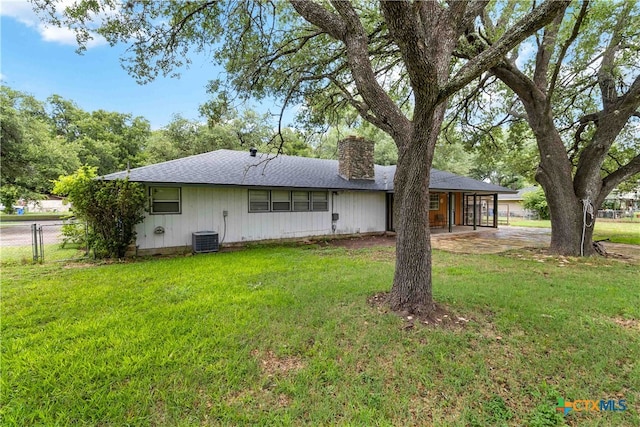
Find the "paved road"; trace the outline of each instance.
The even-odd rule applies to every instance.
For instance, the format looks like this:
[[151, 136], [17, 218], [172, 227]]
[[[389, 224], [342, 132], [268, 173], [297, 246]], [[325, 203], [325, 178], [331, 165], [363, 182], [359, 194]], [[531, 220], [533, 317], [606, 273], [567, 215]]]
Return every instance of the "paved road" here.
[[[4, 247], [15, 246], [30, 246], [32, 243], [32, 222], [4, 222], [0, 224], [0, 246]], [[45, 244], [53, 244], [61, 241], [61, 230], [62, 222], [58, 220], [54, 221], [38, 221], [37, 224], [43, 226], [43, 239]]]

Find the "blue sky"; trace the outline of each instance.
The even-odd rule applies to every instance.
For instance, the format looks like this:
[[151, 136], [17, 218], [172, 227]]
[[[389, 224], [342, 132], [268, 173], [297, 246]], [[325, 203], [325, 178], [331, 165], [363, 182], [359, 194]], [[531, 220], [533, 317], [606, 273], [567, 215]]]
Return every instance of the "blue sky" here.
[[87, 111], [101, 109], [142, 116], [149, 120], [153, 129], [157, 129], [169, 123], [174, 114], [180, 114], [189, 119], [199, 119], [198, 107], [208, 99], [205, 87], [209, 80], [217, 78], [221, 70], [203, 57], [192, 57], [193, 63], [189, 69], [182, 69], [180, 79], [159, 77], [154, 82], [140, 86], [120, 65], [119, 58], [126, 46], [112, 47], [100, 40], [93, 43], [83, 55], [77, 55], [75, 39], [71, 33], [63, 29], [44, 27], [33, 13], [29, 4], [23, 1], [11, 0], [0, 0], [1, 25], [0, 72], [3, 83], [17, 90], [28, 93], [43, 101], [53, 93], [73, 101], [81, 108]]

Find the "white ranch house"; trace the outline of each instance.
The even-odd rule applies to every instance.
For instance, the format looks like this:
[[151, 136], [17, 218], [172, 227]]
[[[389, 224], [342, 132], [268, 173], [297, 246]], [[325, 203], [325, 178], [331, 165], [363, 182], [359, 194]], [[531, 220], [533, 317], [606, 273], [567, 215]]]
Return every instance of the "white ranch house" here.
[[[281, 155], [277, 156], [245, 151], [220, 150], [106, 175], [105, 180], [129, 177], [131, 181], [144, 183], [149, 196], [149, 209], [143, 222], [137, 226], [137, 253], [162, 253], [191, 249], [194, 242], [194, 233], [208, 235], [214, 230], [220, 243], [229, 244], [279, 239], [358, 234], [378, 234], [393, 230], [393, 185], [395, 166], [373, 165], [373, 143], [352, 136], [339, 143], [340, 161]], [[432, 170], [429, 208], [431, 226], [452, 228], [457, 225], [467, 225], [497, 227], [497, 193], [512, 193], [509, 189], [438, 170]]]

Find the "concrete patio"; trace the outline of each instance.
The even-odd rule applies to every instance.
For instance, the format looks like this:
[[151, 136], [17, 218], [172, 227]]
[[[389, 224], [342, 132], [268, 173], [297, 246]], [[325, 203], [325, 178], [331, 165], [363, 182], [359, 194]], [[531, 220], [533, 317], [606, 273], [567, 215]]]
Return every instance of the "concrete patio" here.
[[498, 253], [513, 249], [528, 247], [548, 247], [550, 243], [551, 230], [544, 228], [530, 228], [505, 226], [498, 228], [479, 227], [475, 230], [469, 226], [456, 226], [450, 234], [447, 229], [432, 229], [432, 246], [437, 249], [460, 253]]
[[[476, 254], [501, 253], [509, 250], [525, 248], [545, 248], [550, 245], [551, 229], [547, 228], [538, 228], [507, 226], [501, 226], [501, 228], [483, 228], [479, 227], [474, 232], [473, 227], [455, 227], [453, 233], [448, 233], [447, 229], [432, 229], [432, 247], [450, 252]], [[627, 244], [604, 242], [603, 243], [608, 254], [621, 255], [634, 263], [640, 264], [640, 246]]]

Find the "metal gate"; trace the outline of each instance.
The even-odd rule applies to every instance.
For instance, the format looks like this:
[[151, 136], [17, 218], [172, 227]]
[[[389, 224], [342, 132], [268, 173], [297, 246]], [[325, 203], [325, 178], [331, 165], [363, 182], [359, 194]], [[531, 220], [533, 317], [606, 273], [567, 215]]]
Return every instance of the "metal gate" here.
[[87, 228], [84, 223], [73, 220], [45, 220], [35, 223], [24, 221], [1, 221], [0, 226], [0, 264], [4, 265], [42, 262], [82, 260], [88, 258], [87, 239]]

